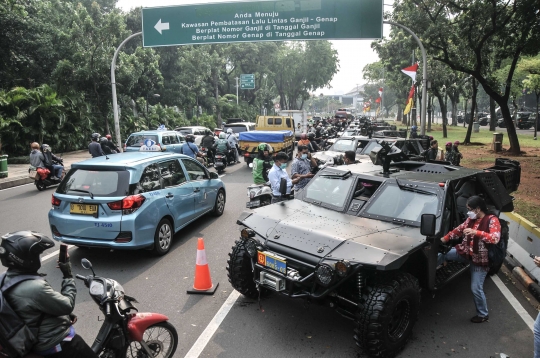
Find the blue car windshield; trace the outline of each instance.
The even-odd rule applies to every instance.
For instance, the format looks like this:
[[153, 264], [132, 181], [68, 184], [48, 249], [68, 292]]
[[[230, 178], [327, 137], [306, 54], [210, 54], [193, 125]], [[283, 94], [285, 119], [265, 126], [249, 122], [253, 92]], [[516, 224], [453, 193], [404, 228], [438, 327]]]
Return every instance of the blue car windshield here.
[[128, 139], [126, 145], [128, 147], [141, 147], [146, 139], [150, 139], [159, 144], [159, 140], [157, 135], [143, 134], [132, 134]]

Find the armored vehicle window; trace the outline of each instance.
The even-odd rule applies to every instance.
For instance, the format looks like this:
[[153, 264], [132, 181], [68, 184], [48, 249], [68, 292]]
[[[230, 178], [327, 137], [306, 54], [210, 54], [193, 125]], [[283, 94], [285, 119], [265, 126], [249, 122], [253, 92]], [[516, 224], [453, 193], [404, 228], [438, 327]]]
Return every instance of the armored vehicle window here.
[[340, 139], [342, 140], [337, 140], [334, 144], [329, 150], [332, 151], [341, 152], [345, 152], [351, 150], [355, 150], [355, 142], [354, 140], [346, 139]]
[[376, 148], [381, 147], [381, 146], [377, 141], [373, 141], [369, 143], [364, 147], [362, 154], [368, 154], [369, 156], [369, 152], [370, 154], [372, 150]]
[[373, 198], [371, 204], [365, 209], [363, 214], [367, 216], [379, 216], [416, 222], [420, 222], [421, 214], [433, 214], [437, 215], [437, 209], [439, 200], [436, 194], [430, 194], [400, 189], [398, 186], [388, 185], [381, 190], [376, 197]]
[[350, 176], [345, 177], [335, 176], [320, 176], [315, 178], [311, 181], [306, 189], [305, 200], [311, 202], [320, 204], [324, 206], [324, 204], [339, 208], [343, 208], [349, 192], [355, 180]]

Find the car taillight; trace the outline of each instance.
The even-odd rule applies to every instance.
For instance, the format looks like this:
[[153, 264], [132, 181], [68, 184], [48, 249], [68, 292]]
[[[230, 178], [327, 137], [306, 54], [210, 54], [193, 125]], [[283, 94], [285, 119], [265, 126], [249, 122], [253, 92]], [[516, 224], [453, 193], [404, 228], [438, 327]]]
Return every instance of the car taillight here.
[[51, 204], [54, 206], [60, 206], [61, 202], [61, 200], [55, 197], [54, 194], [52, 195]]
[[130, 214], [134, 212], [141, 207], [145, 200], [145, 196], [139, 194], [130, 196], [129, 196], [119, 201], [112, 202], [107, 204], [111, 210], [122, 210], [123, 214]]

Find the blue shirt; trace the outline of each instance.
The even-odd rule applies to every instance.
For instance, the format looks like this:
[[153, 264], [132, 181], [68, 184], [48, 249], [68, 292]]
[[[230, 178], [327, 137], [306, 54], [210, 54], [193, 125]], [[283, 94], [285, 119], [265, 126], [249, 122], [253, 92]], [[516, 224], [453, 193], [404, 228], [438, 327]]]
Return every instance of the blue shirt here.
[[280, 190], [280, 186], [281, 178], [285, 178], [287, 181], [287, 194], [291, 194], [290, 193], [292, 186], [292, 181], [289, 177], [288, 173], [284, 170], [278, 167], [275, 163], [270, 170], [268, 174], [268, 178], [270, 183], [273, 195], [277, 197], [281, 196]]
[[193, 158], [196, 159], [196, 155], [199, 151], [199, 150], [196, 144], [190, 142], [186, 142], [182, 145], [180, 153]]
[[[293, 176], [296, 174], [302, 175], [307, 174], [311, 172], [311, 162], [309, 159], [295, 158], [292, 164], [291, 171], [291, 175]], [[295, 190], [303, 189], [309, 182], [312, 178], [302, 178], [295, 186]]]

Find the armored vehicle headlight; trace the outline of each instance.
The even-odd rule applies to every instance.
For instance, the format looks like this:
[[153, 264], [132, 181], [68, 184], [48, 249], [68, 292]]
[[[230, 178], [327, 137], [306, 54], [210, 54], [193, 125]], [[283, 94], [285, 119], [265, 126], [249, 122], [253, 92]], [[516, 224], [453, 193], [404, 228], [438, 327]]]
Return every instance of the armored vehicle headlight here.
[[247, 253], [252, 257], [255, 257], [257, 254], [257, 243], [255, 240], [251, 239], [245, 242], [245, 245]]
[[255, 236], [255, 232], [253, 230], [246, 228], [244, 228], [241, 232], [241, 238], [245, 240], [247, 239]]
[[326, 286], [330, 284], [332, 280], [333, 276], [333, 269], [328, 265], [324, 264], [319, 266], [316, 270], [316, 274], [318, 279], [321, 284]]
[[337, 262], [335, 265], [335, 269], [338, 276], [345, 277], [348, 272], [350, 267], [350, 263], [346, 260], [344, 260]]

